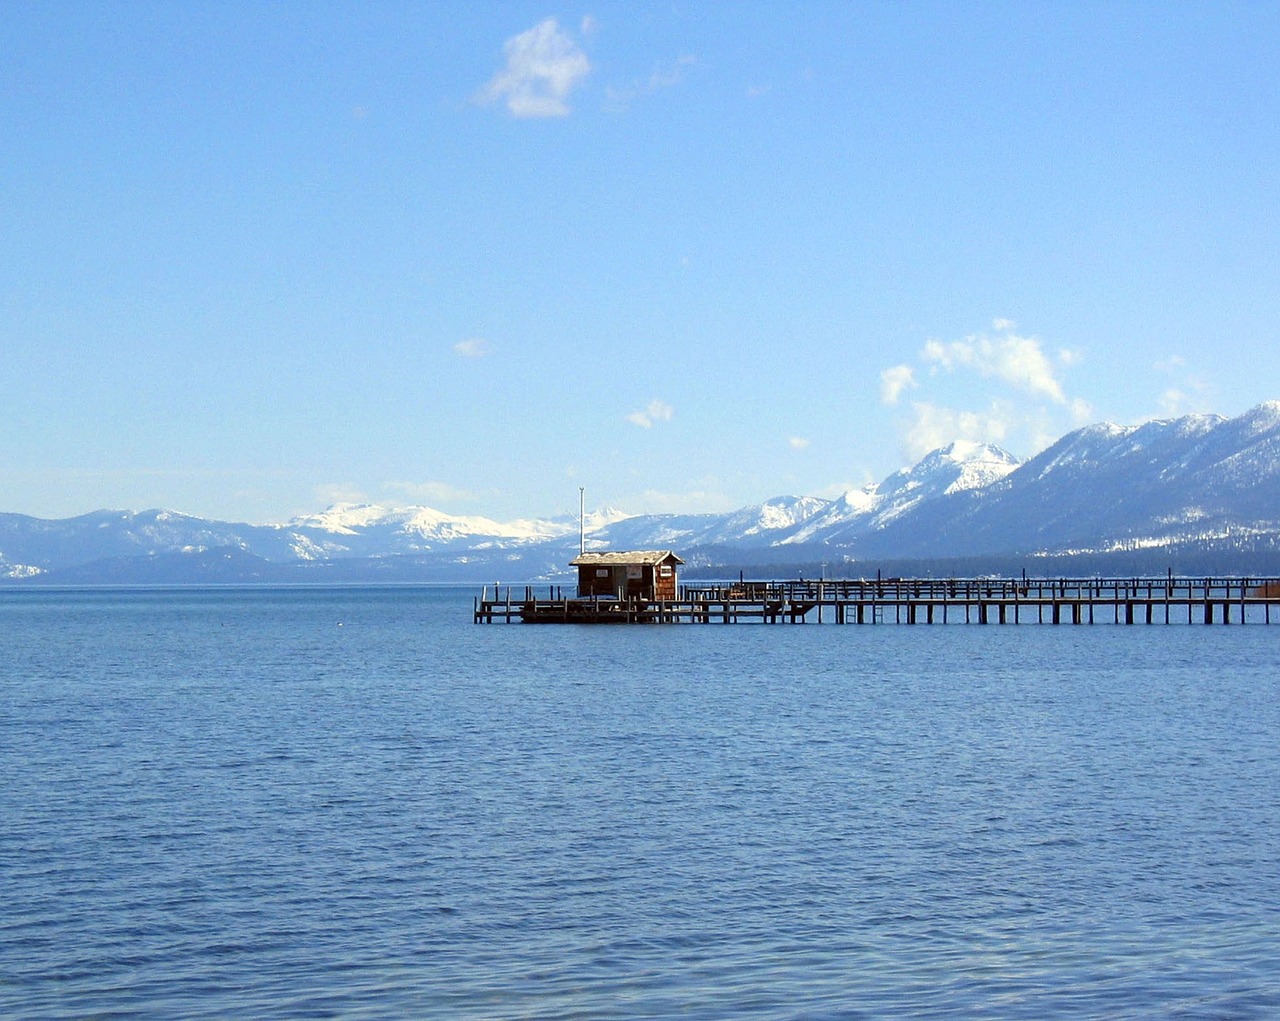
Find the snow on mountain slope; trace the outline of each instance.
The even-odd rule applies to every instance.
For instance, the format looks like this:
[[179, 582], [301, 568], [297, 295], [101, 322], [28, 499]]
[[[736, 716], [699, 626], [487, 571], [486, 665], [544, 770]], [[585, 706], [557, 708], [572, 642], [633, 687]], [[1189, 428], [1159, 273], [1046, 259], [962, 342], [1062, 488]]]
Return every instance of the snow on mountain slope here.
[[820, 541], [840, 530], [852, 527], [856, 523], [868, 518], [878, 504], [877, 487], [873, 484], [858, 490], [849, 490], [778, 540], [778, 545], [792, 545]]
[[1111, 423], [1097, 423], [1077, 430], [1060, 439], [1028, 462], [1028, 466], [1034, 465], [1038, 478], [1044, 478], [1055, 472], [1086, 463], [1103, 444], [1108, 444], [1134, 431]]
[[877, 487], [878, 504], [873, 510], [878, 524], [899, 516], [923, 500], [983, 487], [1011, 473], [1021, 463], [1013, 455], [993, 445], [964, 442], [956, 442], [928, 454], [916, 464], [891, 475]]
[[992, 486], [974, 491], [975, 499], [945, 520], [910, 519], [914, 535], [899, 530], [885, 537], [917, 556], [944, 549], [966, 555], [995, 551], [1103, 548], [1110, 540], [1127, 544], [1201, 537], [1280, 518], [1274, 486], [1280, 479], [1280, 405], [1270, 401], [1234, 419], [1201, 413], [1125, 427], [1103, 422], [1068, 434]]
[[773, 542], [784, 533], [806, 521], [830, 505], [828, 500], [810, 497], [782, 496], [724, 515], [715, 515], [715, 523], [699, 536], [700, 542], [713, 543]]
[[1212, 433], [1229, 420], [1217, 415], [1192, 414], [1175, 419], [1155, 420], [1131, 426], [1102, 423], [1087, 426], [1068, 434], [1029, 461], [1039, 479], [1061, 471], [1072, 471], [1079, 467], [1113, 469], [1116, 465], [1128, 470], [1145, 463], [1158, 464], [1165, 468], [1176, 469], [1178, 463], [1172, 455], [1189, 452], [1195, 442]]
[[351, 535], [357, 534], [360, 529], [383, 523], [389, 513], [387, 509], [378, 505], [343, 503], [338, 503], [319, 513], [297, 517], [285, 524], [276, 526], [282, 528], [306, 528]]
[[829, 501], [813, 497], [779, 496], [764, 502], [725, 514], [665, 515], [647, 515], [635, 516], [589, 533], [591, 544], [618, 549], [663, 548], [715, 545], [769, 545], [782, 538], [791, 530], [828, 506]]
[[675, 514], [637, 515], [589, 532], [587, 536], [588, 546], [595, 549], [647, 549], [686, 548], [700, 543], [700, 537], [713, 527], [717, 516], [708, 514], [679, 515]]
[[566, 533], [565, 529], [546, 522], [523, 522], [501, 523], [482, 516], [454, 516], [426, 507], [418, 507], [400, 511], [391, 516], [391, 520], [399, 518], [401, 531], [418, 535], [426, 539], [446, 542], [476, 536], [532, 541]]
[[789, 544], [814, 542], [851, 541], [861, 534], [882, 528], [924, 502], [952, 494], [981, 489], [1003, 478], [1021, 464], [1013, 455], [993, 445], [958, 441], [930, 453], [914, 465], [892, 474], [879, 484], [848, 492], [787, 536], [784, 541]]
[[373, 531], [395, 535], [410, 543], [417, 541], [447, 543], [479, 538], [532, 542], [558, 537], [577, 530], [577, 522], [547, 519], [522, 519], [505, 523], [481, 516], [451, 515], [429, 507], [389, 508], [377, 505], [337, 504], [321, 513], [299, 517], [280, 527], [295, 532], [324, 532], [344, 536], [366, 536]]

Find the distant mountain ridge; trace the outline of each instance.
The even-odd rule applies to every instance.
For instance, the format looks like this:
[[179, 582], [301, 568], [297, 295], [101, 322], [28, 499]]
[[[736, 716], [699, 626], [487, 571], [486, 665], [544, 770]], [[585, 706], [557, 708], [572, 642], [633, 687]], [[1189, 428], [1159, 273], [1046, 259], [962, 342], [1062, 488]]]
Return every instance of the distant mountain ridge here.
[[[996, 446], [956, 441], [877, 483], [832, 499], [785, 495], [725, 514], [626, 515], [610, 509], [587, 515], [587, 545], [597, 548], [674, 548], [694, 566], [743, 562], [801, 563], [813, 559], [858, 565], [880, 560], [930, 561], [960, 558], [1061, 556], [1184, 547], [1280, 550], [1280, 401], [1271, 401], [1234, 418], [1201, 414], [1125, 427], [1104, 423], [1075, 430], [1024, 463]], [[0, 513], [0, 580], [74, 583], [201, 580], [290, 581], [534, 579], [559, 575], [578, 547], [577, 517], [523, 519], [511, 522], [447, 514], [431, 508], [342, 504], [274, 526], [211, 521], [165, 510], [101, 511], [57, 521]]]

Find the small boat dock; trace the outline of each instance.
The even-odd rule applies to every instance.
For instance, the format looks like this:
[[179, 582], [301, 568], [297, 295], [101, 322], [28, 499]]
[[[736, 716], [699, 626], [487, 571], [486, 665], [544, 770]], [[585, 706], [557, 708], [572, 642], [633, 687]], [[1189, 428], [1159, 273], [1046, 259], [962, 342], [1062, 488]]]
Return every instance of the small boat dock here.
[[1163, 577], [1107, 578], [907, 578], [828, 580], [740, 581], [732, 583], [681, 584], [669, 599], [622, 593], [567, 594], [561, 586], [486, 586], [474, 602], [474, 623], [599, 623], [704, 624], [719, 623], [903, 625], [946, 624], [1209, 624], [1280, 623], [1280, 578], [1218, 577], [1181, 577], [1170, 574]]

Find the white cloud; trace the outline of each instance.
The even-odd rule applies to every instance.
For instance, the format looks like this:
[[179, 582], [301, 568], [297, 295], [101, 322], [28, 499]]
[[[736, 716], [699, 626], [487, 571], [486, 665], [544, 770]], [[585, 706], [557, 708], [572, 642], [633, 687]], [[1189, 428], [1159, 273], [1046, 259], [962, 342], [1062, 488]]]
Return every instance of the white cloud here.
[[977, 335], [949, 343], [932, 340], [927, 342], [922, 352], [922, 359], [936, 368], [951, 372], [963, 369], [973, 370], [986, 377], [994, 377], [1030, 394], [1044, 396], [1059, 404], [1066, 403], [1066, 398], [1055, 374], [1052, 362], [1044, 353], [1037, 338], [1007, 333], [1002, 336]]
[[[482, 90], [479, 97], [483, 101], [504, 100], [510, 113], [519, 118], [540, 118], [565, 116], [571, 111], [566, 100], [592, 70], [589, 60], [573, 39], [561, 29], [555, 18], [547, 18], [534, 27], [507, 40], [504, 46], [506, 65]], [[584, 30], [595, 25], [584, 21]]]
[[917, 386], [913, 368], [908, 365], [897, 365], [881, 372], [881, 403], [887, 405], [896, 405], [905, 389]]
[[651, 428], [655, 423], [670, 421], [674, 415], [674, 408], [662, 400], [655, 397], [643, 409], [633, 412], [627, 416], [627, 421], [642, 428]]
[[1079, 427], [1094, 421], [1097, 416], [1093, 405], [1083, 398], [1076, 398], [1071, 401], [1071, 416], [1073, 425]]
[[1161, 414], [1166, 417], [1178, 417], [1183, 414], [1189, 405], [1189, 396], [1184, 392], [1176, 387], [1166, 388], [1159, 397], [1158, 404]]
[[[1017, 324], [1008, 319], [994, 319], [993, 328], [953, 341], [930, 339], [920, 348], [915, 361], [889, 367], [881, 372], [881, 402], [887, 406], [907, 405], [896, 420], [904, 454], [913, 460], [957, 440], [1001, 445], [1022, 456], [1034, 454], [1066, 432], [1092, 421], [1094, 410], [1088, 401], [1067, 394], [1060, 376], [1083, 359], [1082, 352], [1063, 348], [1049, 350], [1038, 337], [1017, 333]], [[915, 391], [909, 404], [905, 401], [908, 391]]]
[[794, 450], [803, 450], [810, 446], [811, 441], [807, 438], [797, 436], [793, 436], [788, 439], [789, 446]]
[[957, 440], [997, 444], [1002, 443], [1017, 423], [1013, 409], [996, 402], [987, 411], [977, 412], [950, 409], [925, 402], [912, 402], [913, 418], [906, 429], [904, 440], [907, 455], [914, 461], [928, 453]]
[[489, 346], [488, 341], [482, 338], [468, 338], [453, 345], [453, 349], [459, 356], [467, 358], [480, 358], [489, 354]]

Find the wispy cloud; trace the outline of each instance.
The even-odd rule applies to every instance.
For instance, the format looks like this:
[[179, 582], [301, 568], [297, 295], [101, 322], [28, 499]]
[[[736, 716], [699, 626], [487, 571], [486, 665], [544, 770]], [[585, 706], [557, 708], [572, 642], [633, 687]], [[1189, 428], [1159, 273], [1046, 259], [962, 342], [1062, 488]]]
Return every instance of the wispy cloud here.
[[656, 68], [646, 79], [638, 80], [623, 86], [610, 86], [606, 91], [609, 108], [616, 110], [624, 109], [643, 96], [676, 86], [684, 80], [688, 69], [696, 65], [697, 61], [693, 55], [682, 55], [670, 64]]
[[1172, 418], [1181, 416], [1190, 406], [1190, 396], [1178, 387], [1168, 387], [1160, 395], [1157, 402], [1161, 415]]
[[999, 444], [1005, 441], [1013, 425], [1012, 409], [997, 402], [982, 411], [968, 411], [952, 409], [925, 402], [912, 402], [913, 416], [906, 429], [904, 440], [906, 451], [913, 460], [957, 440]]
[[674, 408], [663, 400], [656, 398], [648, 403], [644, 408], [631, 413], [627, 417], [627, 421], [641, 428], [651, 428], [655, 423], [670, 421], [674, 415]]
[[647, 91], [651, 92], [675, 86], [684, 80], [687, 69], [696, 65], [697, 59], [693, 54], [682, 54], [673, 63], [665, 67], [656, 68], [651, 74], [645, 85]]
[[803, 450], [809, 447], [811, 442], [808, 438], [797, 436], [791, 436], [788, 440], [788, 444], [792, 450]]
[[[478, 97], [483, 102], [504, 101], [510, 114], [520, 118], [564, 117], [569, 113], [568, 97], [585, 79], [591, 70], [590, 61], [572, 37], [560, 27], [555, 18], [547, 18], [534, 27], [507, 40], [504, 46], [506, 65], [483, 88]], [[595, 24], [588, 19], [583, 22], [585, 32], [590, 30]]]
[[1020, 332], [1015, 321], [998, 317], [990, 329], [953, 341], [929, 339], [917, 354], [915, 363], [902, 363], [881, 371], [880, 397], [885, 406], [899, 406], [908, 391], [919, 391], [919, 398], [911, 401], [900, 425], [904, 453], [913, 460], [952, 441], [965, 440], [1012, 446], [1021, 454], [1035, 453], [1068, 429], [1084, 424], [1093, 409], [1084, 399], [1068, 396], [1061, 375], [1082, 360], [1081, 352], [1065, 349], [1049, 354], [1040, 338]]
[[461, 357], [468, 358], [481, 358], [487, 356], [490, 352], [489, 342], [483, 338], [469, 338], [458, 342], [453, 345], [454, 352]]
[[[1062, 405], [1066, 399], [1055, 372], [1053, 362], [1044, 352], [1037, 338], [1020, 336], [1007, 329], [1001, 335], [993, 336], [985, 334], [969, 336], [962, 340], [948, 343], [932, 340], [925, 345], [922, 356], [925, 363], [948, 372], [969, 369], [988, 377], [994, 377], [1029, 393], [1044, 396]], [[1007, 320], [996, 320], [997, 328], [1014, 325]]]
[[917, 386], [914, 370], [911, 366], [903, 364], [883, 370], [881, 374], [881, 403], [892, 406], [897, 404], [904, 390]]
[[314, 488], [314, 492], [317, 502], [327, 507], [339, 504], [361, 504], [370, 502], [370, 498], [365, 491], [350, 483], [329, 483], [319, 485]]
[[1157, 362], [1153, 367], [1158, 374], [1168, 379], [1156, 400], [1159, 417], [1177, 417], [1195, 411], [1205, 410], [1208, 388], [1202, 378], [1191, 371], [1185, 358], [1175, 353]]

